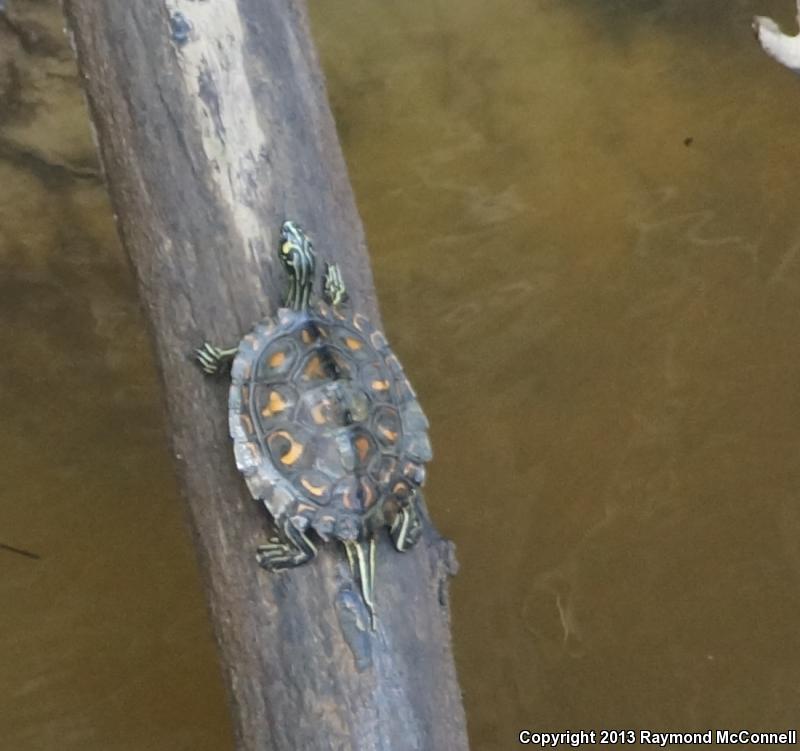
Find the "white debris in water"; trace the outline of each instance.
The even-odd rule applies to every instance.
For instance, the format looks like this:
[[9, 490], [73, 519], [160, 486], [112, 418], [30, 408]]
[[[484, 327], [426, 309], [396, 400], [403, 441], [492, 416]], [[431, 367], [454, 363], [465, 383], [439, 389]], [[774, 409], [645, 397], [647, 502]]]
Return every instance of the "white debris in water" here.
[[[793, 36], [782, 33], [780, 28], [776, 22], [768, 17], [756, 16], [753, 20], [753, 29], [757, 39], [765, 52], [779, 62], [800, 75], [800, 35]], [[800, 0], [798, 0], [798, 18], [800, 18]]]

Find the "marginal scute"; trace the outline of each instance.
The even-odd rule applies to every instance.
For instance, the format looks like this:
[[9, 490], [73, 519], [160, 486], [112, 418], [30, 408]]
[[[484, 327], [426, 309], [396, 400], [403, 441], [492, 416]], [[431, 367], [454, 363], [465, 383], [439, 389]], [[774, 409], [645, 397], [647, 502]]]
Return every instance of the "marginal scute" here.
[[403, 477], [409, 480], [413, 484], [418, 487], [422, 486], [425, 483], [426, 473], [425, 467], [423, 463], [412, 461], [407, 461], [403, 464], [402, 473]]
[[250, 441], [254, 441], [255, 436], [252, 430], [248, 431], [246, 426], [252, 424], [246, 415], [241, 415], [236, 412], [229, 412], [229, 431], [231, 436], [235, 442], [246, 443]]
[[282, 481], [277, 481], [273, 489], [272, 496], [265, 504], [275, 518], [287, 514], [292, 507], [296, 504], [296, 493]]
[[409, 401], [416, 400], [417, 395], [407, 378], [401, 378], [396, 381], [396, 391], [398, 399], [401, 403]]
[[255, 443], [234, 442], [234, 452], [236, 465], [240, 472], [245, 475], [249, 475], [253, 474], [257, 471], [262, 458], [259, 446]]
[[267, 339], [271, 337], [276, 328], [275, 324], [271, 319], [266, 319], [255, 325], [252, 336], [253, 346], [254, 350], [260, 348]]
[[403, 369], [397, 357], [393, 354], [386, 357], [386, 364], [388, 368], [392, 375], [396, 377], [400, 377], [404, 375]]
[[415, 401], [406, 404], [402, 407], [401, 414], [402, 419], [405, 430], [411, 432], [424, 432], [427, 430], [429, 423], [419, 404]]
[[373, 431], [381, 444], [388, 447], [394, 446], [400, 438], [402, 431], [401, 421], [398, 412], [393, 407], [387, 406], [380, 406], [375, 409], [372, 421], [373, 427]]
[[385, 337], [381, 331], [376, 330], [371, 334], [370, 339], [372, 345], [378, 352], [382, 352], [388, 349], [388, 343]]
[[277, 321], [279, 326], [284, 327], [289, 327], [291, 324], [296, 322], [298, 317], [297, 312], [289, 308], [282, 307], [277, 310]]
[[253, 363], [251, 358], [245, 355], [241, 351], [234, 359], [231, 369], [231, 376], [232, 380], [239, 383], [243, 382], [251, 377]]
[[266, 502], [271, 500], [274, 495], [274, 487], [272, 482], [273, 478], [262, 464], [254, 474], [247, 478], [248, 489], [253, 497]]
[[323, 540], [328, 540], [334, 531], [336, 519], [330, 512], [318, 512], [316, 516], [313, 519], [313, 527]]
[[229, 411], [233, 413], [238, 413], [242, 407], [242, 397], [243, 387], [234, 383], [229, 391], [228, 404]]
[[373, 329], [372, 325], [364, 315], [358, 313], [353, 316], [353, 327], [363, 334], [368, 336], [372, 333]]
[[421, 462], [429, 462], [432, 458], [432, 451], [429, 439], [426, 433], [412, 433], [405, 442], [405, 450], [409, 456]]

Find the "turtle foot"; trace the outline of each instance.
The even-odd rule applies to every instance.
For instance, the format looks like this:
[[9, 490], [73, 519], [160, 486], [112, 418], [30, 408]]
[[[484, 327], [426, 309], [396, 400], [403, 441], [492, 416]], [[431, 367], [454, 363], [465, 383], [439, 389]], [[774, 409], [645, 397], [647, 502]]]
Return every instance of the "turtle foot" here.
[[195, 350], [195, 360], [207, 375], [216, 375], [222, 372], [231, 362], [235, 356], [237, 348], [227, 350], [219, 348], [207, 342], [205, 342], [201, 347]]
[[348, 300], [348, 295], [341, 271], [337, 264], [326, 264], [326, 268], [323, 279], [323, 285], [324, 289], [323, 294], [324, 299], [331, 305], [338, 306], [344, 303]]
[[396, 548], [400, 552], [407, 552], [418, 542], [422, 535], [422, 521], [417, 510], [415, 502], [412, 502], [409, 506], [399, 511], [392, 524], [389, 531], [390, 536]]
[[307, 555], [302, 551], [298, 551], [293, 545], [279, 542], [275, 542], [257, 547], [256, 557], [258, 564], [263, 568], [270, 571], [276, 571], [295, 567], [301, 565], [309, 560], [311, 556]]
[[270, 538], [267, 544], [258, 547], [256, 553], [256, 560], [262, 568], [271, 571], [282, 570], [299, 566], [311, 560], [316, 553], [316, 548], [306, 535], [288, 523], [283, 526], [284, 540], [277, 537]]

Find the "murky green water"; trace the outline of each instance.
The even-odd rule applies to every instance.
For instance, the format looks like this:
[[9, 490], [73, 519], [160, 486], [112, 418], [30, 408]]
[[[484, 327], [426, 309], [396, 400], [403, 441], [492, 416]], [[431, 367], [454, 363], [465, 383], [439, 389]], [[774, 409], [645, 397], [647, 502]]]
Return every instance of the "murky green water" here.
[[[436, 454], [427, 498], [442, 531], [457, 541], [463, 570], [454, 582], [454, 636], [474, 750], [514, 748], [518, 729], [651, 727], [671, 731], [725, 727], [784, 728], [800, 722], [800, 374], [800, 81], [762, 56], [750, 36], [749, 17], [758, 11], [790, 21], [790, 0], [516, 0], [386, 3], [313, 0], [313, 17], [340, 131], [372, 249], [374, 269], [387, 328], [431, 416]], [[0, 24], [0, 408], [0, 541], [39, 553], [40, 561], [0, 552], [0, 748], [18, 751], [208, 751], [232, 747], [209, 630], [161, 426], [161, 406], [133, 288], [95, 169], [92, 144], [55, 1], [11, 0], [16, 29]]]

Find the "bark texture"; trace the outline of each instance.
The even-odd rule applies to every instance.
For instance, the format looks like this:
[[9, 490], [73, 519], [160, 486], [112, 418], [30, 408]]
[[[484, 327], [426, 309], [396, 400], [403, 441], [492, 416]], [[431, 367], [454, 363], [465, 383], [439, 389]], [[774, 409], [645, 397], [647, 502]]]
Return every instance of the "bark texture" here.
[[376, 593], [378, 632], [367, 631], [341, 546], [325, 545], [313, 563], [279, 576], [260, 570], [253, 553], [269, 534], [267, 515], [249, 496], [234, 464], [227, 429], [227, 380], [204, 379], [189, 355], [205, 339], [230, 344], [279, 304], [285, 282], [275, 254], [278, 228], [285, 217], [299, 221], [314, 238], [319, 257], [341, 263], [354, 307], [380, 323], [363, 236], [302, 2], [289, 0], [64, 0], [122, 241], [138, 277], [143, 305], [149, 318], [163, 379], [173, 447], [191, 517], [234, 716], [238, 749], [287, 751], [327, 749], [448, 751], [467, 748], [464, 717], [450, 645], [447, 577], [455, 568], [452, 547], [430, 527], [413, 553], [397, 554], [384, 537], [379, 546]]

